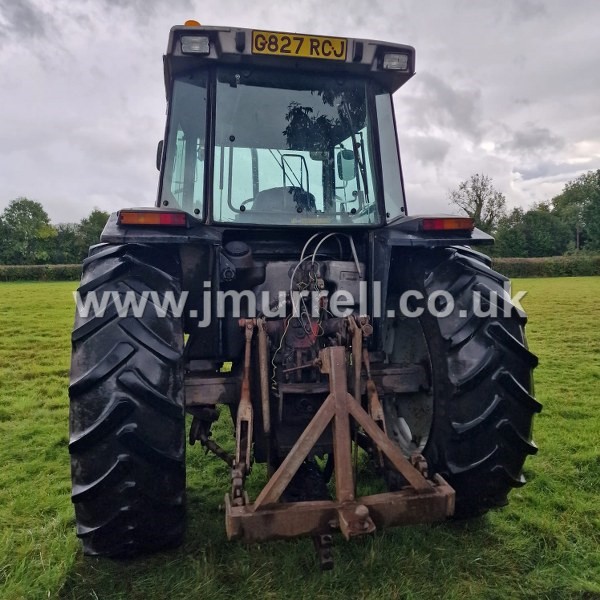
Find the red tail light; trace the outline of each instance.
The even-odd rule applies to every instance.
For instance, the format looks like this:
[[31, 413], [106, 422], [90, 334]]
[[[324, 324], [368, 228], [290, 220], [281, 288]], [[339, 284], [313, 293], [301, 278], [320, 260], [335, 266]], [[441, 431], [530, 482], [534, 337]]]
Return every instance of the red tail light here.
[[430, 232], [443, 231], [472, 231], [474, 228], [474, 222], [472, 218], [468, 217], [436, 217], [434, 218], [423, 218], [422, 223], [422, 230]]
[[186, 213], [178, 211], [177, 212], [159, 211], [129, 210], [120, 210], [118, 219], [119, 225], [137, 226], [135, 225], [156, 226], [187, 226], [187, 217]]

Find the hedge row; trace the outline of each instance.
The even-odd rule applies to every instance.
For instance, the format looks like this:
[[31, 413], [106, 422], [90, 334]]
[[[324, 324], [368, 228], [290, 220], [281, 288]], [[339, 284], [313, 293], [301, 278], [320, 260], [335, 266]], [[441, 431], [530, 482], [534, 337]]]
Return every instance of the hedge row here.
[[[541, 258], [492, 258], [492, 264], [493, 268], [509, 277], [550, 277], [573, 276], [600, 276], [600, 255], [579, 255], [577, 256], [547, 257]], [[78, 281], [81, 275], [81, 265], [42, 265], [4, 266], [0, 265], [0, 281]]]
[[534, 258], [492, 258], [492, 265], [494, 269], [511, 278], [527, 278], [575, 276], [600, 276], [600, 255], [583, 255]]
[[0, 265], [0, 281], [78, 281], [81, 276], [82, 265]]

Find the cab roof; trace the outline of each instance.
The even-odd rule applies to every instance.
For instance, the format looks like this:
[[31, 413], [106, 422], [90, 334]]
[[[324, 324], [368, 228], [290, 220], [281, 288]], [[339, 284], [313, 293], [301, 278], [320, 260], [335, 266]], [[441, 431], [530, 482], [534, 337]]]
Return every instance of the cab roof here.
[[[164, 59], [165, 86], [168, 100], [171, 92], [173, 79], [179, 74], [194, 70], [204, 65], [226, 64], [244, 67], [267, 67], [371, 77], [393, 93], [415, 74], [415, 49], [411, 46], [372, 40], [282, 32], [275, 32], [231, 27], [186, 25], [173, 27], [170, 32], [167, 50]], [[396, 67], [390, 67], [396, 57]]]

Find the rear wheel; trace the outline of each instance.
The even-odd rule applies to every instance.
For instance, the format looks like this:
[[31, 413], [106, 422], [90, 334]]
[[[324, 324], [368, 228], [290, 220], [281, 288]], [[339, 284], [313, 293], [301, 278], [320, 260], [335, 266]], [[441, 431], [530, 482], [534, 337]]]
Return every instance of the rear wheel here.
[[431, 379], [429, 394], [422, 393], [418, 411], [413, 404], [404, 405], [400, 397], [393, 402], [401, 408], [386, 411], [386, 416], [397, 415], [388, 422], [388, 433], [402, 436], [397, 442], [403, 447], [413, 431], [415, 449], [421, 450], [427, 460], [430, 473], [440, 473], [456, 491], [456, 517], [480, 515], [490, 508], [506, 504], [508, 491], [525, 484], [522, 469], [526, 457], [538, 451], [531, 438], [533, 415], [542, 408], [533, 396], [532, 370], [537, 364], [537, 359], [527, 348], [524, 333], [525, 315], [513, 306], [504, 285], [507, 279], [490, 268], [479, 254], [468, 250], [445, 249], [416, 255], [412, 261], [412, 272], [407, 286], [421, 292], [425, 299], [419, 308], [426, 308], [427, 300], [437, 296], [436, 309], [442, 313], [447, 307], [442, 292], [447, 292], [453, 300], [454, 309], [445, 316], [436, 316], [426, 309], [418, 320]]
[[[182, 370], [183, 334], [181, 319], [168, 312], [162, 318], [151, 301], [163, 302], [166, 294], [171, 292], [176, 299], [180, 293], [179, 262], [177, 252], [140, 245], [98, 245], [84, 262], [83, 275], [79, 292], [80, 302], [89, 301], [93, 293], [99, 303], [113, 291], [105, 310], [83, 316], [81, 310], [77, 311], [72, 339], [72, 355], [70, 392], [70, 446], [72, 473], [72, 499], [75, 505], [77, 530], [86, 554], [118, 556], [152, 551], [179, 544], [183, 539], [185, 512], [185, 464], [183, 374]], [[150, 296], [142, 316], [119, 316], [118, 303], [128, 299], [138, 302], [151, 292], [156, 292], [154, 299]]]

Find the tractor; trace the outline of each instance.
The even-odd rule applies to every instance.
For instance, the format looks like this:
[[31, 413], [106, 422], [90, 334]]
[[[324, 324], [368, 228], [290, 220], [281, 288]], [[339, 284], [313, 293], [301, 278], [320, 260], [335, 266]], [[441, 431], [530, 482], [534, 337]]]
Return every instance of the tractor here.
[[[510, 284], [475, 247], [493, 243], [493, 237], [475, 228], [473, 218], [453, 215], [408, 215], [392, 95], [415, 74], [415, 50], [412, 46], [361, 39], [208, 26], [191, 21], [171, 29], [164, 64], [167, 110], [166, 129], [155, 158], [160, 174], [156, 204], [147, 208], [125, 208], [110, 216], [99, 243], [90, 248], [78, 290], [70, 376], [70, 453], [77, 534], [87, 555], [131, 556], [176, 546], [184, 540], [186, 516], [186, 445], [196, 443], [228, 465], [229, 478], [223, 482], [225, 526], [228, 539], [252, 542], [308, 536], [314, 539], [322, 569], [332, 567], [332, 536], [339, 532], [347, 539], [387, 527], [474, 517], [506, 504], [509, 491], [526, 483], [521, 472], [526, 458], [538, 450], [532, 440], [532, 419], [542, 408], [533, 395], [532, 371], [538, 360], [526, 347], [524, 310], [511, 299]], [[253, 499], [245, 488], [254, 464], [264, 463], [265, 485]], [[218, 419], [232, 419], [234, 436], [228, 447], [212, 433]], [[361, 485], [364, 474], [376, 483]]]

